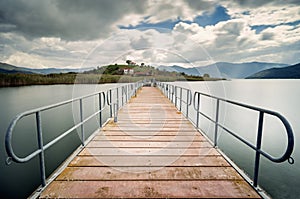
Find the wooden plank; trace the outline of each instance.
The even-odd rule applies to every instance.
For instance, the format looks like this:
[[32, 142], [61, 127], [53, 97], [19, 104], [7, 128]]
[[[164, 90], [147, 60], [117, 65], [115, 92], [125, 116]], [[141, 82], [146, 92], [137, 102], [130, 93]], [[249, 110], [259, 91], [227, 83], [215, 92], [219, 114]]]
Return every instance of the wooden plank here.
[[[96, 167], [68, 167], [58, 176], [56, 180], [78, 181], [79, 180], [90, 181], [94, 181], [98, 180], [102, 181], [111, 180], [227, 180], [243, 180], [236, 172], [233, 168], [229, 167], [221, 167], [223, 168], [215, 167], [167, 167], [163, 169], [153, 170], [153, 168], [145, 167], [145, 172], [133, 173], [135, 172], [124, 172], [121, 170], [116, 168], [104, 167], [100, 169]], [[139, 168], [135, 168], [138, 170]]]
[[[103, 130], [110, 129], [118, 128], [131, 127], [131, 128], [137, 126], [142, 128], [143, 127], [162, 128], [160, 127], [170, 128], [173, 130], [177, 128], [179, 128], [186, 129], [184, 128], [195, 130], [194, 126], [181, 120], [178, 121], [174, 120], [168, 120], [162, 121], [156, 120], [148, 121], [144, 120], [144, 122], [140, 122], [143, 120], [141, 119], [139, 120], [129, 120], [125, 122], [127, 123], [113, 123], [104, 127]], [[124, 121], [126, 120], [121, 120]]]
[[[183, 132], [169, 131], [152, 132], [146, 131], [141, 131], [137, 130], [139, 131], [133, 131], [129, 132], [123, 131], [102, 131], [96, 135], [96, 137], [101, 136], [128, 136], [132, 135], [133, 137], [136, 136], [198, 136], [199, 132], [197, 131], [189, 131], [182, 133]], [[201, 136], [199, 136], [199, 139], [206, 139]]]
[[96, 166], [103, 167], [101, 166], [122, 167], [156, 167], [177, 166], [175, 167], [202, 166], [206, 167], [209, 166], [230, 166], [228, 162], [224, 160], [221, 156], [197, 156], [199, 157], [194, 156], [188, 157], [184, 156], [179, 158], [170, 156], [151, 156], [135, 155], [133, 156], [78, 156], [71, 162], [69, 166], [77, 166], [75, 167], [84, 166]]
[[195, 129], [189, 128], [164, 128], [163, 126], [154, 128], [150, 126], [149, 128], [141, 128], [135, 127], [137, 128], [129, 127], [112, 127], [104, 129], [102, 130], [105, 131], [114, 131], [129, 132], [133, 131], [134, 132], [153, 132], [155, 136], [155, 134], [161, 132], [173, 132], [182, 133], [180, 134], [185, 135], [184, 132], [194, 132], [196, 135], [197, 131]]
[[155, 88], [147, 87], [138, 92], [138, 97], [131, 99], [129, 103], [119, 111], [117, 124], [111, 121], [100, 131], [96, 135], [62, 172], [41, 194], [39, 198], [261, 198], [256, 192], [231, 166], [220, 154], [164, 96]]
[[111, 147], [118, 147], [116, 148], [123, 147], [161, 147], [176, 147], [174, 146], [181, 147], [187, 147], [191, 146], [198, 147], [212, 147], [210, 143], [208, 142], [191, 142], [193, 141], [187, 142], [163, 142], [155, 141], [147, 143], [134, 141], [99, 141], [93, 140], [95, 141], [92, 141], [85, 147], [90, 148], [101, 148], [106, 147], [104, 148]]
[[128, 181], [55, 181], [49, 186], [47, 190], [41, 194], [40, 198], [122, 198], [126, 197], [127, 198], [259, 198], [258, 194], [244, 181], [218, 180], [215, 181], [210, 180], [206, 181]]
[[133, 155], [154, 156], [152, 155], [161, 156], [200, 156], [215, 155], [219, 155], [219, 154], [215, 149], [209, 148], [178, 148], [172, 147], [174, 148], [141, 148], [137, 147], [135, 148], [104, 148], [100, 150], [97, 148], [85, 148], [82, 152], [77, 155], [82, 156], [88, 156], [86, 155], [94, 156], [92, 155], [98, 156], [102, 155], [100, 156], [106, 155], [104, 156], [123, 155]]
[[111, 135], [99, 135], [97, 136], [92, 140], [97, 141], [108, 141], [106, 140], [113, 141], [135, 141], [146, 142], [157, 141], [180, 142], [188, 142], [193, 141], [195, 142], [204, 141], [206, 140], [202, 137], [198, 136], [191, 135], [193, 136], [177, 135], [167, 135], [169, 136], [161, 135], [141, 135], [140, 132], [137, 136], [134, 132], [134, 134], [128, 134], [128, 133], [124, 135], [117, 135], [119, 136]]

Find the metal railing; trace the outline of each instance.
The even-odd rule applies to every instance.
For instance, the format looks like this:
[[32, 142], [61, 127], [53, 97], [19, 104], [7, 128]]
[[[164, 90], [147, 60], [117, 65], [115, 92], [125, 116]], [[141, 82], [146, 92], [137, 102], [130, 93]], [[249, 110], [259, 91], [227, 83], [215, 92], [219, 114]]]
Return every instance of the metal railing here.
[[[167, 97], [174, 103], [177, 108], [178, 105], [178, 110], [181, 111], [182, 111], [184, 105], [186, 109], [186, 111], [185, 115], [188, 119], [189, 115], [189, 107], [192, 103], [192, 93], [190, 89], [188, 89], [181, 87], [168, 84], [164, 84], [160, 83], [158, 85]], [[184, 97], [185, 95], [185, 99]]]
[[[188, 114], [189, 106], [193, 103], [193, 107], [196, 112], [196, 121], [195, 125], [199, 130], [199, 116], [201, 115], [206, 118], [215, 124], [214, 132], [214, 136], [213, 143], [216, 148], [218, 145], [217, 139], [218, 135], [218, 129], [220, 128], [255, 151], [255, 155], [253, 185], [256, 188], [258, 184], [258, 176], [259, 172], [260, 160], [261, 155], [273, 162], [278, 163], [283, 162], [287, 160], [290, 164], [294, 164], [294, 160], [291, 156], [294, 148], [294, 138], [293, 131], [289, 123], [286, 118], [279, 113], [265, 109], [241, 103], [221, 98], [207, 94], [203, 93], [197, 91], [193, 93], [193, 100], [192, 97], [192, 91], [189, 89], [165, 83], [160, 82], [156, 83], [161, 90], [170, 100], [177, 108], [177, 98], [180, 102], [179, 110], [181, 111], [182, 103], [186, 103], [187, 109], [186, 117], [192, 121]], [[238, 135], [222, 124], [219, 123], [220, 106], [220, 102], [221, 102], [248, 109], [253, 110], [259, 113], [258, 122], [257, 134], [256, 141], [256, 145], [254, 145], [247, 140]], [[273, 157], [268, 153], [262, 150], [261, 146], [262, 144], [263, 127], [265, 115], [270, 115], [276, 117], [281, 121], [285, 128], [287, 139], [287, 145], [285, 151], [281, 157]], [[215, 115], [215, 119], [210, 117], [201, 111], [201, 96], [205, 96], [215, 100], [215, 108], [216, 110]], [[182, 98], [182, 90], [187, 90], [185, 99]], [[178, 97], [178, 90], [180, 91]]]
[[[80, 97], [68, 100], [58, 103], [23, 112], [19, 114], [13, 119], [8, 128], [6, 133], [5, 142], [6, 151], [8, 156], [6, 160], [6, 164], [11, 164], [12, 161], [18, 163], [25, 163], [37, 156], [39, 156], [39, 161], [42, 186], [46, 185], [45, 158], [44, 154], [46, 150], [65, 137], [76, 129], [80, 127], [81, 137], [81, 143], [84, 147], [86, 139], [84, 128], [84, 124], [95, 116], [99, 115], [99, 128], [103, 127], [102, 126], [102, 113], [104, 109], [106, 104], [109, 106], [110, 113], [110, 117], [114, 116], [116, 122], [117, 115], [117, 111], [132, 97], [143, 84], [142, 82], [137, 82], [130, 84], [124, 85], [110, 89], [105, 92], [105, 91], [98, 92]], [[41, 112], [66, 105], [75, 102], [79, 102], [80, 122], [76, 124], [72, 127], [63, 133], [46, 144], [43, 143], [42, 124], [42, 119]], [[18, 122], [23, 118], [30, 115], [35, 115], [36, 121], [38, 144], [38, 149], [33, 152], [25, 157], [20, 157], [15, 154], [13, 149], [12, 142], [12, 138], [14, 129]], [[85, 118], [83, 116], [84, 111], [83, 108], [83, 101], [88, 98], [98, 96], [99, 106], [99, 110], [98, 110]], [[121, 97], [121, 103], [119, 97]], [[114, 95], [116, 97], [113, 99]]]

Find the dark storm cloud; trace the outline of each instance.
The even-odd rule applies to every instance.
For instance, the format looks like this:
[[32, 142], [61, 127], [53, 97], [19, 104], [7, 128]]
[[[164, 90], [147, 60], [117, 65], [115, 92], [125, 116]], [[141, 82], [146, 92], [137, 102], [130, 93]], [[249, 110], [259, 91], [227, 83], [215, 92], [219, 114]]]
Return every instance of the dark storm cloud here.
[[142, 13], [144, 10], [146, 1], [128, 0], [115, 1], [109, 0], [27, 0], [0, 0], [0, 27], [0, 31], [5, 32], [12, 31], [17, 32], [29, 38], [42, 37], [44, 36], [49, 37], [59, 37], [65, 40], [91, 40], [100, 37], [104, 37], [108, 35], [112, 29], [112, 24], [122, 18], [122, 17], [131, 13]]

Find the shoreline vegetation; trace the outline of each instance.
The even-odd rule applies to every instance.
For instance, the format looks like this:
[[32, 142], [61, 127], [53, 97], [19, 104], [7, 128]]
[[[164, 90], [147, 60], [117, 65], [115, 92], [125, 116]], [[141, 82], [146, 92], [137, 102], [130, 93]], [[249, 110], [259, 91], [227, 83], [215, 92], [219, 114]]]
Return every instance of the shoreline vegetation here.
[[[16, 73], [10, 74], [4, 73], [0, 73], [0, 87], [20, 86], [39, 85], [71, 84], [93, 84], [116, 83], [126, 83], [135, 82], [141, 80], [149, 80], [154, 78], [158, 81], [164, 81], [168, 82], [173, 81], [210, 81], [225, 80], [218, 78], [211, 78], [207, 73], [203, 76], [199, 76], [187, 75], [183, 73], [163, 71], [153, 68], [155, 67], [140, 65], [142, 66], [123, 65], [119, 65], [115, 64], [115, 65], [104, 66], [95, 68], [95, 69], [79, 73], [71, 72], [67, 73], [51, 74], [36, 74]], [[127, 69], [132, 69], [131, 74], [124, 74]]]

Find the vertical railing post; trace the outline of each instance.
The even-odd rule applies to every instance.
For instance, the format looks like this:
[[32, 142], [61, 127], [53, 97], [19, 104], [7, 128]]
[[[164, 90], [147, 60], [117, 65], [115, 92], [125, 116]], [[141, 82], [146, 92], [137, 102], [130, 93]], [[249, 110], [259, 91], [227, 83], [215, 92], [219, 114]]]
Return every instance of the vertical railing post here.
[[183, 110], [182, 109], [182, 88], [180, 86], [180, 107], [179, 111]]
[[260, 153], [262, 138], [263, 123], [264, 117], [264, 112], [260, 111], [259, 118], [258, 130], [257, 134], [256, 149], [255, 162], [254, 171], [254, 175], [253, 186], [256, 187], [257, 187], [258, 181], [259, 170], [260, 162]]
[[217, 99], [216, 103], [216, 107], [215, 122], [215, 127], [214, 142], [214, 147], [218, 146], [217, 145], [218, 128], [219, 113], [219, 99]]
[[175, 92], [174, 96], [175, 94], [175, 106], [177, 109], [177, 86], [175, 86], [174, 94]]
[[169, 93], [168, 84], [166, 84], [166, 95], [169, 100]]
[[174, 94], [173, 96], [174, 92], [174, 87], [175, 86], [171, 85], [170, 93], [171, 91], [170, 95], [171, 94], [170, 100], [173, 104], [173, 98]]
[[171, 85], [168, 85], [168, 97], [170, 101], [171, 95]]
[[114, 106], [113, 110], [114, 108], [114, 122], [117, 122], [117, 119], [118, 107], [117, 103], [112, 104], [114, 105], [113, 108]]
[[196, 127], [199, 128], [199, 116], [200, 112], [199, 114], [200, 104], [200, 93], [198, 93], [197, 106], [197, 114], [196, 121], [197, 119], [196, 123]]
[[109, 90], [109, 97], [110, 101], [109, 99], [110, 103], [109, 101], [110, 109], [110, 118], [112, 118], [112, 107], [113, 109], [112, 105], [113, 107], [112, 102], [112, 90]]
[[123, 97], [124, 99], [123, 93], [124, 95], [124, 89], [125, 91], [124, 86], [122, 86], [121, 89], [121, 108], [124, 104], [124, 100]]
[[117, 102], [117, 107], [119, 107], [119, 91], [118, 87], [116, 88], [117, 94], [116, 92], [117, 96], [117, 100], [116, 98]]
[[175, 95], [175, 86], [173, 84], [172, 89], [172, 103], [176, 103], [174, 101], [175, 98], [176, 100]]
[[46, 186], [46, 180], [45, 165], [44, 148], [43, 144], [42, 127], [40, 111], [39, 111], [37, 112], [36, 113], [36, 122], [37, 128], [38, 146], [40, 150], [41, 150], [39, 154], [40, 173], [41, 175], [42, 185], [43, 187]]
[[127, 86], [127, 97], [126, 104], [128, 102], [130, 98], [130, 96], [129, 91], [130, 93], [129, 83]]
[[101, 93], [99, 93], [99, 112], [100, 110], [99, 115], [99, 126], [101, 129], [102, 125], [102, 104]]
[[81, 98], [79, 102], [80, 102], [80, 114], [81, 128], [81, 132], [82, 146], [84, 146], [85, 137], [84, 132], [84, 126], [82, 122], [83, 122], [83, 103]]
[[187, 96], [186, 100], [187, 98], [186, 107], [186, 118], [189, 118], [189, 105], [190, 97], [189, 99], [190, 95], [190, 90], [187, 90]]
[[173, 103], [174, 91], [173, 85], [171, 85], [169, 86], [170, 94], [170, 99], [171, 103]]
[[165, 95], [168, 99], [168, 86], [169, 85], [165, 84]]

